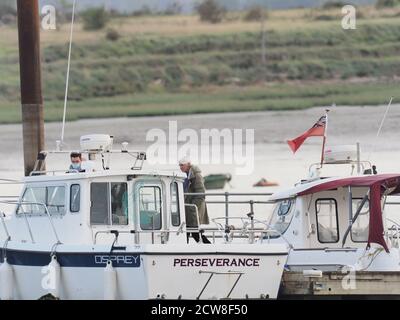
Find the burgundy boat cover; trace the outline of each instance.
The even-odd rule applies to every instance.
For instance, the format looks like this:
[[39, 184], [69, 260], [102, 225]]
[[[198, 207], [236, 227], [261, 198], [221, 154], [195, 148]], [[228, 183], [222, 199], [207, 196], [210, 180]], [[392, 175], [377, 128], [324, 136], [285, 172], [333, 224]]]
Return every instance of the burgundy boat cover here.
[[384, 231], [382, 218], [381, 199], [386, 190], [387, 195], [400, 194], [400, 174], [381, 174], [379, 175], [360, 176], [356, 177], [346, 178], [326, 182], [309, 188], [299, 193], [298, 196], [301, 196], [334, 189], [341, 187], [370, 187], [370, 192], [369, 196], [370, 204], [370, 212], [369, 229], [368, 246], [369, 248], [371, 243], [375, 243], [383, 246], [387, 253], [389, 251], [387, 245], [384, 239]]

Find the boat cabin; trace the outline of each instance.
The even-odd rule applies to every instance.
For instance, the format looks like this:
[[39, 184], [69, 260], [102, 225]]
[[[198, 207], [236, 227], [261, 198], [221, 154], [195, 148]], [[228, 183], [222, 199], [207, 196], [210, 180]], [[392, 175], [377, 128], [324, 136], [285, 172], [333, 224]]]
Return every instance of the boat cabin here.
[[[96, 171], [92, 165], [82, 173], [75, 170], [48, 171], [34, 170], [30, 176], [25, 178], [21, 195], [15, 206], [15, 218], [7, 222], [7, 227], [14, 238], [19, 237], [22, 242], [51, 242], [50, 235], [55, 242], [74, 244], [90, 243], [94, 244], [109, 243], [115, 240], [116, 244], [131, 243], [186, 243], [185, 210], [183, 188], [184, 174], [180, 172], [155, 172], [143, 170], [142, 165], [146, 155], [142, 152], [134, 152], [126, 149], [126, 143], [119, 151], [111, 150], [109, 136], [103, 135], [91, 135], [84, 138], [83, 151], [93, 163], [97, 157], [102, 163], [101, 169]], [[116, 153], [134, 157], [134, 166], [127, 170], [114, 170], [109, 168], [108, 157]], [[64, 153], [68, 158], [70, 152], [57, 150], [53, 153]], [[51, 228], [53, 232], [40, 232], [44, 228]], [[46, 157], [42, 153], [38, 162]], [[26, 223], [19, 223], [22, 219]], [[23, 231], [22, 226], [27, 227]]]
[[294, 249], [320, 249], [325, 248], [340, 249], [365, 247], [372, 243], [377, 244], [387, 250], [393, 242], [388, 227], [393, 225], [392, 221], [387, 218], [384, 210], [387, 196], [400, 193], [400, 174], [382, 174], [380, 175], [367, 175], [319, 179], [311, 181], [304, 181], [291, 189], [273, 194], [269, 199], [276, 203], [269, 223], [270, 231], [268, 237], [273, 239], [284, 238]]
[[[41, 237], [48, 237], [49, 233], [41, 233], [39, 229], [54, 226], [54, 239], [64, 243], [81, 243], [85, 242], [102, 243], [110, 243], [110, 239], [118, 233], [118, 242], [128, 241], [138, 243], [161, 243], [179, 241], [186, 241], [186, 234], [182, 234], [185, 218], [184, 209], [182, 177], [172, 173], [168, 174], [156, 175], [142, 171], [135, 174], [131, 172], [110, 172], [77, 173], [52, 176], [34, 176], [26, 178], [24, 187], [16, 209], [16, 219], [26, 220], [26, 232], [13, 233], [27, 241], [37, 242], [42, 240], [50, 241]], [[23, 226], [18, 221], [15, 226]]]

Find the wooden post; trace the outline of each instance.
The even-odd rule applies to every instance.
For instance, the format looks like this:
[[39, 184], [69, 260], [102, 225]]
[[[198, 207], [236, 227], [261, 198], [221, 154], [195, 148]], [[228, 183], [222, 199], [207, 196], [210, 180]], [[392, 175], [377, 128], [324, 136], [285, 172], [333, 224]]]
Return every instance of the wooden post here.
[[44, 150], [44, 129], [43, 106], [41, 75], [40, 44], [40, 26], [39, 7], [38, 0], [17, 0], [18, 23], [19, 45], [20, 69], [21, 97], [22, 115], [24, 159], [25, 175], [28, 176], [33, 169], [39, 152]]

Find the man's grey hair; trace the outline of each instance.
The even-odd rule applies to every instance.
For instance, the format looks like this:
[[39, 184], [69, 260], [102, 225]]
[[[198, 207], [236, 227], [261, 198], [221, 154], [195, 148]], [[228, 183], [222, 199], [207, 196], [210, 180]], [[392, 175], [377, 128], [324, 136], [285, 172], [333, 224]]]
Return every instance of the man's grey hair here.
[[191, 160], [187, 157], [182, 158], [179, 162], [180, 166], [182, 163], [182, 165], [187, 164], [191, 164]]

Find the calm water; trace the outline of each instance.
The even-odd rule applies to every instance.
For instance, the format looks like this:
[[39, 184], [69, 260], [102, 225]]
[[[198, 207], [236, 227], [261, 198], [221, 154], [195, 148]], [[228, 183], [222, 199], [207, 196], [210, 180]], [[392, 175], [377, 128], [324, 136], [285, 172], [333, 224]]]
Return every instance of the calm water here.
[[[146, 150], [153, 142], [146, 142], [146, 135], [149, 129], [159, 128], [168, 133], [169, 121], [177, 121], [178, 130], [189, 128], [198, 132], [202, 129], [254, 129], [255, 135], [254, 158], [254, 170], [250, 175], [235, 175], [235, 165], [205, 164], [201, 165], [204, 175], [212, 173], [231, 173], [233, 177], [231, 183], [222, 191], [239, 192], [271, 192], [278, 189], [288, 187], [307, 176], [309, 164], [320, 161], [321, 137], [310, 138], [294, 156], [285, 142], [287, 138], [294, 138], [312, 126], [324, 112], [324, 108], [316, 108], [304, 111], [212, 114], [208, 115], [131, 118], [84, 120], [68, 123], [66, 127], [66, 143], [69, 149], [79, 149], [79, 136], [91, 133], [107, 133], [115, 136], [115, 148], [119, 148], [121, 142], [128, 141], [131, 149]], [[380, 172], [400, 172], [398, 140], [400, 133], [398, 125], [400, 117], [400, 106], [393, 104], [379, 138], [375, 137], [386, 106], [372, 107], [338, 107], [329, 113], [328, 145], [361, 143], [362, 158], [371, 160], [378, 168]], [[0, 177], [4, 178], [21, 179], [23, 166], [21, 125], [1, 125], [0, 130], [1, 137], [0, 146], [2, 153], [0, 160]], [[45, 126], [46, 149], [55, 149], [55, 141], [59, 139], [61, 123], [50, 123]], [[51, 157], [57, 165], [49, 163], [48, 167], [54, 169], [63, 169], [69, 166], [69, 157]], [[252, 185], [263, 177], [280, 183], [279, 187], [256, 188]], [[19, 193], [19, 186], [0, 185], [0, 195], [13, 195]], [[255, 208], [257, 217], [266, 219], [271, 209], [267, 204]], [[209, 204], [210, 214], [215, 217], [223, 214], [223, 207]], [[249, 206], [235, 206], [232, 214], [243, 215], [249, 211]], [[113, 167], [122, 168], [127, 167], [126, 162], [116, 159]], [[166, 169], [179, 170], [176, 165], [162, 166]], [[148, 165], [146, 167], [156, 169], [161, 168]], [[336, 169], [329, 173], [338, 174]], [[349, 173], [348, 169], [341, 173]], [[260, 197], [264, 201], [267, 197]], [[370, 155], [372, 149], [376, 150]]]

